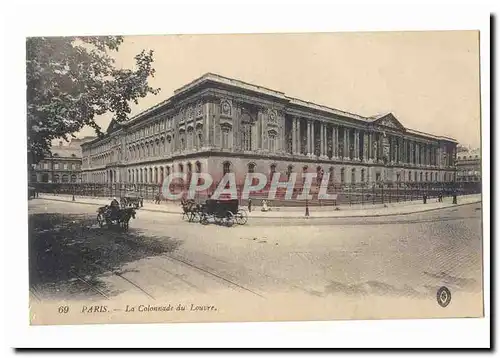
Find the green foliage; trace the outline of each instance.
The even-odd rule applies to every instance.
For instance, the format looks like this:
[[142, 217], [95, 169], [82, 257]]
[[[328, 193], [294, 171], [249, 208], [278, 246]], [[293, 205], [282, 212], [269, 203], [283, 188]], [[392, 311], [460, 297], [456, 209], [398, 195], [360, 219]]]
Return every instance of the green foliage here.
[[114, 119], [118, 122], [126, 121], [131, 111], [130, 102], [137, 104], [139, 99], [151, 94], [156, 95], [161, 90], [148, 86], [148, 78], [154, 76], [153, 59], [153, 51], [143, 51], [135, 56], [136, 63], [133, 70], [117, 68], [110, 53], [118, 50], [123, 41], [123, 37], [115, 36], [104, 37], [40, 37], [26, 39], [27, 99], [27, 124], [29, 163], [36, 163], [49, 153], [52, 140], [58, 138], [67, 139], [87, 125], [95, 129], [97, 135], [102, 135], [100, 126], [95, 123], [95, 117], [111, 111], [114, 115]]

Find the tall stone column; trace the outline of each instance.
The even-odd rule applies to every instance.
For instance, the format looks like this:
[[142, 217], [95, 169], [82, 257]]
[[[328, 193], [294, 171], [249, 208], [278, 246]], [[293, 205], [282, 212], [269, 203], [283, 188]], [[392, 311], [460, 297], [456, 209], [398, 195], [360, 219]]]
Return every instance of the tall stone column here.
[[302, 141], [301, 124], [301, 120], [300, 118], [296, 118], [296, 150], [297, 154], [301, 154]]
[[316, 141], [315, 134], [315, 121], [313, 120], [311, 120], [311, 147], [310, 151], [311, 155], [315, 156], [315, 139]]
[[320, 157], [324, 157], [324, 152], [325, 154], [324, 148], [325, 144], [324, 139], [324, 123], [322, 122], [319, 123], [320, 127]]
[[335, 150], [336, 144], [336, 139], [335, 134], [336, 130], [335, 126], [333, 126], [331, 127], [332, 143], [332, 159], [335, 159], [336, 157], [336, 148]]
[[343, 135], [344, 139], [343, 144], [344, 142], [343, 151], [343, 158], [345, 159], [349, 159], [349, 139], [348, 130], [345, 126], [343, 129]]
[[370, 131], [368, 135], [368, 158], [371, 162], [374, 157], [374, 136], [373, 132]]
[[368, 134], [365, 130], [363, 133], [363, 162], [367, 162], [369, 158], [368, 158], [369, 138]]
[[332, 126], [332, 144], [333, 158], [336, 159], [338, 158], [338, 127], [336, 126]]
[[292, 117], [292, 153], [294, 156], [297, 152], [296, 147], [297, 143], [297, 121], [296, 117]]
[[311, 121], [309, 120], [307, 120], [307, 138], [306, 155], [311, 155]]
[[354, 160], [358, 161], [359, 159], [359, 155], [360, 150], [359, 146], [360, 144], [359, 137], [360, 139], [360, 134], [358, 129], [355, 129], [354, 132]]

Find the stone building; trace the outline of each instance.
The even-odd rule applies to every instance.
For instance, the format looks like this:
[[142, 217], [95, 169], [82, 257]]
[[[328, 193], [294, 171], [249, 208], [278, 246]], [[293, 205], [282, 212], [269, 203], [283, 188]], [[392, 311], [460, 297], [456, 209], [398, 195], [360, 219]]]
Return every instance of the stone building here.
[[365, 117], [290, 97], [278, 91], [209, 73], [175, 91], [173, 96], [123, 123], [111, 122], [104, 137], [83, 144], [82, 182], [97, 183], [160, 184], [165, 176], [173, 172], [192, 173], [196, 171], [209, 173], [216, 179], [228, 172], [234, 172], [239, 184], [248, 172], [258, 172], [268, 175], [281, 172], [284, 181], [289, 172], [305, 172], [330, 173], [330, 181], [335, 184], [367, 184], [424, 183], [450, 182], [454, 180], [457, 142], [453, 138], [425, 133], [404, 127], [392, 113], [369, 117]]
[[473, 149], [463, 148], [457, 152], [456, 169], [457, 172], [456, 181], [461, 183], [480, 182], [481, 180], [481, 156], [480, 149]]
[[94, 138], [95, 137], [86, 137], [81, 139], [77, 138], [72, 139], [69, 143], [64, 143], [60, 140], [58, 144], [51, 147], [51, 154], [38, 163], [31, 171], [30, 176], [30, 182], [33, 183], [39, 182], [44, 183], [81, 183], [81, 163], [82, 159], [81, 148], [82, 143], [83, 143]]

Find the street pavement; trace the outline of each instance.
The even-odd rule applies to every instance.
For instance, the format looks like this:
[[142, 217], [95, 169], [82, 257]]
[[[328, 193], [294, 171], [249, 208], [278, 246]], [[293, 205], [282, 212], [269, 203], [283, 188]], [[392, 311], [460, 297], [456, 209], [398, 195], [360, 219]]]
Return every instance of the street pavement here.
[[[177, 214], [139, 210], [137, 217], [131, 221], [129, 233], [114, 231], [96, 227], [96, 206], [62, 201], [39, 199], [29, 201], [30, 231], [30, 283], [32, 299], [36, 301], [87, 300], [129, 300], [136, 297], [153, 302], [163, 302], [167, 297], [192, 300], [198, 297], [232, 297], [228, 305], [248, 301], [264, 313], [265, 307], [258, 301], [280, 296], [279, 302], [288, 302], [281, 313], [275, 310], [271, 319], [303, 319], [321, 317], [322, 311], [327, 317], [352, 318], [415, 317], [446, 314], [472, 316], [481, 314], [482, 268], [481, 203], [474, 203], [432, 211], [386, 217], [357, 217], [321, 218], [314, 220], [297, 220], [293, 218], [268, 218], [250, 217], [246, 225], [228, 228], [213, 224], [205, 226], [185, 221]], [[436, 291], [441, 286], [449, 287], [456, 302], [455, 309], [442, 310], [436, 303]], [[306, 312], [303, 302], [314, 302], [315, 313], [302, 317], [299, 312]], [[293, 310], [293, 299], [298, 297], [302, 311]], [[246, 313], [236, 319], [251, 320], [256, 317]], [[413, 310], [415, 302], [421, 302], [423, 307]], [[381, 312], [389, 312], [378, 316], [372, 311]]]
[[[428, 200], [426, 204], [421, 201], [409, 201], [396, 203], [355, 205], [350, 206], [343, 205], [336, 208], [329, 206], [319, 206], [309, 207], [309, 213], [308, 217], [313, 219], [320, 218], [331, 218], [379, 216], [386, 216], [399, 215], [436, 210], [454, 206], [451, 197], [445, 197], [442, 202], [438, 202], [437, 199]], [[272, 211], [262, 212], [260, 206], [253, 206], [252, 211], [248, 211], [248, 208], [241, 207], [247, 211], [249, 217], [256, 218], [287, 218], [296, 219], [305, 218], [305, 204], [301, 207], [271, 207]], [[178, 202], [163, 202], [160, 204], [156, 204], [146, 201], [142, 210], [158, 212], [180, 214], [182, 211]], [[108, 205], [113, 198], [75, 196], [74, 203], [96, 205]], [[481, 202], [481, 194], [473, 194], [458, 197], [458, 205], [463, 205]], [[40, 194], [41, 199], [60, 201], [69, 201], [73, 202], [71, 195], [62, 195]]]

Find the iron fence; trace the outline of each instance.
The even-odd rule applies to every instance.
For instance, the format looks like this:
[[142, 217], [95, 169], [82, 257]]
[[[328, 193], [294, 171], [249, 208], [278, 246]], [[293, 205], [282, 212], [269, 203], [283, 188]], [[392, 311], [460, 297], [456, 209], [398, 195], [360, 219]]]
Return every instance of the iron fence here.
[[[394, 203], [408, 201], [422, 200], [424, 195], [429, 199], [436, 198], [440, 195], [444, 197], [451, 196], [455, 193], [459, 195], [464, 195], [481, 193], [481, 183], [476, 182], [466, 183], [411, 183], [370, 184], [340, 185], [342, 184], [330, 185], [325, 192], [330, 195], [336, 195], [336, 200], [330, 199], [318, 199], [319, 187], [313, 185], [309, 191], [314, 199], [308, 200], [308, 205], [313, 206], [339, 205], [380, 204]], [[157, 184], [136, 184], [68, 183], [30, 183], [30, 186], [34, 187], [38, 193], [46, 193], [96, 197], [115, 197], [119, 198], [131, 193], [141, 196], [145, 200], [155, 200], [158, 195], [164, 200], [161, 194], [161, 186]], [[297, 206], [304, 205], [305, 200], [300, 198], [302, 188], [295, 188], [290, 200], [285, 199], [286, 189], [278, 189], [275, 197], [271, 201], [273, 206]], [[250, 197], [254, 203], [264, 199], [269, 199], [268, 187], [258, 192], [251, 192]], [[203, 192], [197, 193], [195, 199], [202, 201], [210, 197], [215, 190], [215, 185]], [[182, 184], [170, 186], [171, 193], [186, 193]], [[248, 200], [241, 200], [240, 205], [247, 205]], [[236, 192], [241, 193], [242, 188], [238, 187]]]

